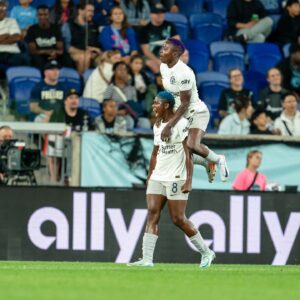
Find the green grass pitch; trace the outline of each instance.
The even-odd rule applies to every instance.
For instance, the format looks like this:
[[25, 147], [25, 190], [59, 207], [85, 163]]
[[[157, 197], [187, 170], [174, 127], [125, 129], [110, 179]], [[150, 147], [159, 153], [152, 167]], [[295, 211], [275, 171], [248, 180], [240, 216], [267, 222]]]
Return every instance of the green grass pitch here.
[[0, 262], [0, 300], [13, 300], [18, 299], [27, 300], [67, 300], [122, 299], [161, 300], [159, 299], [184, 300], [196, 299], [207, 300], [215, 299], [222, 300], [269, 300], [282, 300], [300, 299], [300, 266], [284, 266], [280, 267], [260, 265], [213, 265], [208, 269], [201, 269], [195, 264], [155, 264], [155, 268], [138, 268], [128, 267], [123, 264], [99, 263], [42, 262]]

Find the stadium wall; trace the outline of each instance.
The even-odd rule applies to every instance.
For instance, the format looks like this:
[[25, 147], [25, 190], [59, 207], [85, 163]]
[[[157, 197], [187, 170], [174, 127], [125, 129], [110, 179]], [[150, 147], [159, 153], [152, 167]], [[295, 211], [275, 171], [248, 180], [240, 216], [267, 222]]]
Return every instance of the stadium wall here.
[[[88, 261], [115, 262], [124, 263], [141, 257], [141, 244], [147, 214], [144, 189], [100, 189], [32, 187], [0, 187], [0, 260]], [[257, 192], [245, 193], [222, 191], [193, 191], [190, 196], [187, 213], [187, 217], [200, 229], [206, 241], [217, 254], [217, 263], [254, 264], [272, 264], [277, 265], [300, 264], [300, 193], [269, 192], [263, 193]], [[160, 234], [155, 255], [155, 262], [186, 263], [199, 263], [199, 255], [180, 231], [171, 223], [166, 206], [161, 221]]]

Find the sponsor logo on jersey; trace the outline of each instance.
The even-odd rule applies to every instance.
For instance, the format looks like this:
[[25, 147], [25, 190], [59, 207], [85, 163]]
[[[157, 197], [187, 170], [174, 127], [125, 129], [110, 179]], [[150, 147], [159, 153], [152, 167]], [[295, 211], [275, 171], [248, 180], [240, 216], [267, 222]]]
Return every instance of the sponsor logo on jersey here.
[[190, 82], [190, 80], [186, 79], [184, 80], [182, 80], [181, 83], [182, 85], [187, 84], [191, 83]]

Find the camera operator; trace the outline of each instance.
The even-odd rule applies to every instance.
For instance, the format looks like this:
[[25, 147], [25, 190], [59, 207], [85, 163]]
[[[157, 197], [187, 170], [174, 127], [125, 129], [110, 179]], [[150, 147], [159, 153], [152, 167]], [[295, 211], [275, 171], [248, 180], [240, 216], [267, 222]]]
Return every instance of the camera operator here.
[[2, 147], [1, 147], [4, 141], [10, 140], [13, 139], [14, 136], [13, 131], [9, 126], [4, 126], [0, 127], [0, 184], [2, 183], [4, 178], [4, 174], [2, 170], [1, 155], [2, 155], [1, 153]]

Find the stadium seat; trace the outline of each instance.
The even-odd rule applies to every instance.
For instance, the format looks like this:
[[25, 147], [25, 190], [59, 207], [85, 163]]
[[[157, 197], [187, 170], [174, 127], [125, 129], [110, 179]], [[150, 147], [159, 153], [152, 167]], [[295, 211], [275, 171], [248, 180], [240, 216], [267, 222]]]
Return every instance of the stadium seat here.
[[203, 72], [197, 74], [197, 78], [199, 94], [201, 99], [206, 103], [209, 108], [211, 116], [210, 123], [210, 127], [215, 127], [215, 125], [219, 120], [219, 116], [218, 109], [219, 101], [222, 90], [229, 87], [229, 80], [227, 75], [221, 73], [215, 72]]
[[260, 0], [262, 3], [268, 15], [275, 14], [280, 14], [282, 11], [282, 0]]
[[289, 54], [290, 50], [291, 43], [287, 43], [289, 44], [285, 44], [282, 49], [284, 57], [285, 58], [289, 57], [290, 53]]
[[9, 90], [9, 106], [14, 103], [16, 111], [21, 115], [26, 116], [30, 116], [29, 103], [32, 89], [34, 85], [41, 81], [42, 77], [41, 76], [40, 70], [32, 67], [10, 67], [6, 72], [6, 76], [8, 84]]
[[256, 102], [258, 100], [259, 92], [262, 89], [267, 86], [268, 83], [265, 76], [261, 73], [260, 73], [253, 71], [245, 71], [244, 73], [243, 71], [244, 81], [244, 88], [248, 89], [252, 91], [253, 91], [254, 97], [253, 97]]
[[205, 0], [176, 0], [176, 4], [180, 7], [179, 8], [180, 13], [187, 15], [185, 16], [190, 16], [190, 15], [195, 13], [199, 13], [203, 11], [204, 1]]
[[272, 15], [269, 15], [269, 16], [273, 21], [272, 29], [273, 31], [277, 29], [278, 22], [281, 17], [281, 14], [276, 14]]
[[84, 72], [83, 77], [84, 83], [86, 83], [89, 77], [94, 70], [93, 68], [90, 68], [88, 69]]
[[233, 68], [237, 68], [243, 71], [245, 68], [244, 49], [242, 45], [238, 43], [229, 42], [223, 41], [215, 42], [210, 44], [210, 53], [212, 57], [213, 61], [213, 70], [221, 73], [228, 74], [228, 71]]
[[102, 108], [100, 103], [96, 100], [92, 98], [90, 98], [80, 97], [80, 100], [79, 107], [87, 111], [92, 118], [94, 118], [101, 115], [102, 113]]
[[268, 69], [276, 65], [282, 58], [281, 52], [279, 47], [275, 44], [269, 43], [251, 43], [247, 45], [247, 50], [249, 61], [249, 70], [259, 72], [265, 75], [266, 75]]
[[229, 4], [230, 0], [206, 0], [207, 4], [207, 8], [209, 12], [212, 12], [220, 15], [223, 19], [223, 20], [226, 19], [227, 13], [227, 8]]
[[75, 88], [80, 94], [82, 89], [81, 79], [79, 74], [75, 69], [69, 68], [65, 68], [65, 67], [60, 70], [59, 81], [59, 82], [64, 84], [67, 90], [68, 89]]
[[185, 15], [178, 13], [166, 13], [165, 16], [165, 20], [170, 22], [174, 24], [176, 27], [177, 31], [180, 36], [182, 40], [186, 40], [188, 37], [189, 31], [189, 27], [188, 20]]
[[33, 0], [31, 5], [35, 7], [37, 7], [41, 5], [45, 5], [49, 7], [50, 8], [54, 6], [55, 2], [55, 0]]
[[223, 34], [223, 21], [221, 16], [217, 14], [213, 13], [197, 13], [192, 15], [191, 15], [189, 20], [192, 32], [192, 38], [195, 39], [200, 40], [207, 44], [209, 44], [215, 41], [217, 41], [222, 40]]
[[201, 41], [197, 40], [188, 40], [184, 42], [184, 43], [189, 52], [189, 64], [193, 69], [196, 73], [204, 72], [208, 70], [209, 58], [209, 51], [207, 45]]

